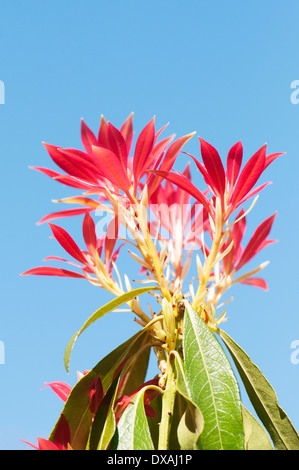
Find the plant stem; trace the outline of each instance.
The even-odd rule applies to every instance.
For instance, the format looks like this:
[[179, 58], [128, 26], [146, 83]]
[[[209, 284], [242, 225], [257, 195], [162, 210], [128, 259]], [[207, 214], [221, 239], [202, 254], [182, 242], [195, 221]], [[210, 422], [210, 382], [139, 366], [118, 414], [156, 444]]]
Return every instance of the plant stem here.
[[211, 272], [213, 268], [213, 264], [217, 256], [222, 238], [223, 234], [223, 227], [224, 223], [222, 219], [221, 219], [217, 228], [218, 236], [216, 236], [214, 240], [208, 257], [206, 260], [203, 270], [203, 277], [197, 291], [192, 305], [195, 310], [197, 310], [199, 306], [199, 301], [202, 295], [206, 288], [207, 283], [208, 283]]
[[159, 432], [158, 450], [169, 450], [169, 440], [175, 400], [176, 392], [174, 368], [174, 364], [168, 356], [167, 367], [167, 378], [166, 387], [162, 399], [162, 414]]

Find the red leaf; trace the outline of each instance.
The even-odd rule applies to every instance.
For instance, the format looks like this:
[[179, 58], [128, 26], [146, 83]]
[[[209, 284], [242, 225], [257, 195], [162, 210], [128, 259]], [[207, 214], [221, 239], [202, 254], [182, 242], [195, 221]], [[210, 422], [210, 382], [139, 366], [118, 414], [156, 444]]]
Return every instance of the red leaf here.
[[175, 184], [179, 187], [184, 190], [188, 193], [198, 201], [206, 208], [208, 212], [212, 214], [213, 210], [209, 200], [205, 197], [203, 193], [198, 190], [189, 179], [188, 179], [183, 175], [179, 173], [175, 173], [157, 170], [152, 172], [158, 175]]
[[235, 220], [241, 219], [235, 223], [232, 228], [232, 235], [234, 242], [234, 247], [238, 247], [241, 243], [242, 239], [243, 239], [246, 227], [246, 217], [242, 214], [244, 214], [244, 209], [241, 209], [241, 210], [238, 214]]
[[83, 235], [86, 246], [91, 256], [94, 256], [97, 248], [97, 239], [95, 225], [93, 220], [89, 213], [90, 212], [87, 212], [84, 218], [83, 223]]
[[201, 151], [203, 162], [208, 173], [219, 196], [223, 197], [225, 189], [225, 174], [222, 162], [220, 157], [216, 149], [211, 145], [199, 137], [201, 145]]
[[22, 275], [39, 275], [54, 276], [67, 277], [80, 278], [84, 278], [85, 280], [85, 276], [71, 271], [59, 268], [51, 267], [38, 267], [29, 270], [21, 274]]
[[99, 374], [92, 382], [90, 386], [89, 392], [90, 400], [90, 409], [91, 413], [95, 415], [102, 400], [104, 395], [102, 383]]
[[227, 158], [227, 164], [226, 175], [229, 185], [229, 189], [232, 190], [238, 177], [240, 170], [242, 162], [243, 156], [243, 147], [241, 141], [239, 141], [229, 150]]
[[108, 125], [102, 114], [101, 119], [101, 121], [99, 130], [98, 135], [98, 145], [102, 147], [107, 148], [109, 149], [108, 134]]
[[116, 217], [112, 219], [112, 221], [108, 224], [105, 240], [105, 249], [104, 247], [105, 255], [105, 262], [108, 263], [110, 259], [118, 237], [118, 217]]
[[91, 130], [86, 124], [82, 118], [81, 121], [81, 139], [84, 147], [87, 153], [91, 153], [92, 145], [96, 145], [98, 144], [97, 139], [93, 132]]
[[115, 263], [119, 255], [121, 248], [126, 244], [124, 243], [120, 245], [116, 251], [114, 251], [114, 252], [110, 258], [109, 271], [110, 276], [113, 268], [113, 263]]
[[169, 124], [168, 122], [167, 124], [166, 124], [156, 132], [154, 142], [155, 145], [157, 141], [162, 132], [164, 131]]
[[160, 168], [161, 171], [169, 171], [172, 167], [176, 159], [178, 154], [186, 143], [186, 142], [192, 138], [195, 133], [194, 132], [187, 135], [183, 136], [179, 138], [171, 144], [166, 153]]
[[123, 166], [124, 171], [128, 170], [127, 169], [127, 160], [128, 156], [127, 152], [127, 148], [125, 140], [120, 131], [109, 122], [108, 125], [108, 138], [110, 150], [116, 155], [117, 155]]
[[131, 113], [131, 114], [126, 120], [123, 124], [120, 129], [120, 131], [126, 143], [127, 151], [127, 155], [129, 155], [131, 149], [133, 137], [133, 113]]
[[265, 161], [265, 169], [277, 158], [280, 156], [286, 154], [284, 153], [274, 153], [267, 155]]
[[152, 150], [154, 142], [155, 136], [155, 129], [154, 124], [155, 118], [153, 118], [145, 127], [141, 132], [137, 140], [134, 154], [133, 163], [133, 171], [135, 186], [136, 187], [139, 180], [140, 175], [142, 172], [148, 158]]
[[158, 416], [154, 409], [150, 405], [146, 404], [145, 403], [144, 408], [145, 412], [147, 417], [158, 418]]
[[233, 208], [234, 209], [235, 209], [251, 198], [257, 194], [263, 189], [270, 184], [271, 184], [271, 182], [267, 182], [253, 189], [246, 194]]
[[[48, 440], [42, 438], [38, 438], [38, 446], [39, 444], [38, 450], [61, 450], [60, 448], [55, 445], [55, 444]], [[35, 445], [34, 447], [36, 448]]]
[[[241, 244], [245, 232], [246, 226], [246, 218], [244, 215], [240, 220], [233, 225], [231, 233], [232, 238], [228, 241], [223, 249], [227, 248], [230, 242], [233, 241], [233, 246], [229, 253], [226, 256], [223, 261], [226, 266], [226, 272], [229, 273], [234, 267], [238, 261], [243, 251]], [[238, 220], [244, 213], [244, 209], [241, 209], [237, 216], [234, 220]]]
[[101, 258], [102, 250], [104, 245], [104, 241], [105, 237], [103, 236], [97, 239], [97, 244], [96, 246], [99, 257]]
[[88, 208], [84, 207], [86, 208], [74, 208], [60, 211], [49, 214], [43, 217], [37, 224], [40, 225], [50, 220], [72, 216], [79, 215], [86, 213], [86, 211], [91, 211], [94, 209], [92, 208]]
[[253, 278], [248, 278], [240, 282], [240, 284], [252, 285], [253, 286], [261, 288], [265, 290], [268, 290], [268, 286], [265, 280], [260, 278], [255, 278], [251, 277]]
[[189, 155], [194, 161], [198, 169], [201, 173], [203, 177], [205, 182], [210, 188], [214, 194], [216, 193], [217, 195], [217, 190], [215, 186], [213, 181], [209, 175], [204, 165], [201, 164], [196, 158], [189, 154], [186, 155]]
[[61, 175], [57, 172], [47, 168], [39, 167], [30, 166], [29, 168], [32, 169], [36, 170], [43, 173], [44, 174], [51, 177], [52, 178], [56, 178], [54, 177]]
[[66, 251], [74, 258], [78, 261], [85, 265], [87, 264], [86, 258], [85, 257], [79, 247], [68, 233], [68, 232], [61, 227], [58, 226], [50, 223], [49, 225], [52, 231], [54, 236], [56, 239], [65, 250]]
[[55, 261], [59, 261], [67, 263], [80, 269], [82, 269], [82, 268], [79, 264], [68, 260], [57, 256], [49, 256], [43, 259], [45, 260], [42, 261], [50, 261], [54, 260]]
[[95, 191], [96, 189], [97, 193], [100, 189], [105, 189], [98, 186], [100, 185], [96, 183], [90, 183], [80, 178], [75, 177], [67, 175], [59, 175], [53, 179], [57, 181], [68, 186], [74, 187], [76, 188], [83, 189], [91, 191]]
[[[142, 173], [140, 173], [139, 178], [141, 179], [144, 174], [150, 169], [154, 170], [157, 169], [160, 163], [163, 159], [164, 152], [168, 144], [173, 140], [173, 136], [164, 139], [156, 144], [153, 148], [143, 168]], [[152, 187], [152, 182], [155, 178], [152, 173], [147, 179], [146, 183], [148, 187], [148, 192], [149, 193], [153, 191], [149, 189]], [[156, 179], [161, 181], [160, 177]], [[156, 183], [154, 190], [158, 185]]]
[[30, 169], [33, 169], [39, 171], [55, 180], [56, 180], [68, 186], [69, 186], [82, 189], [89, 189], [94, 188], [94, 184], [91, 184], [81, 180], [75, 177], [67, 176], [69, 175], [64, 175], [52, 170], [47, 168], [37, 167], [32, 167], [31, 165]]
[[67, 450], [71, 439], [70, 433], [70, 429], [67, 421], [63, 413], [62, 413], [59, 420], [55, 430], [54, 439], [54, 444], [62, 450]]
[[48, 386], [52, 389], [57, 396], [64, 402], [66, 402], [72, 389], [73, 388], [69, 385], [61, 381], [56, 381], [48, 383], [42, 388], [44, 388]]
[[235, 188], [232, 194], [231, 201], [232, 206], [236, 206], [236, 204], [246, 196], [246, 195], [252, 188], [259, 178], [264, 169], [265, 165], [266, 148], [266, 144], [254, 154], [249, 160], [243, 169], [239, 177]]
[[277, 243], [278, 241], [279, 240], [265, 239], [267, 240], [263, 240], [265, 241], [261, 243], [259, 250], [260, 251], [266, 247], [274, 243]]
[[[179, 153], [188, 140], [196, 133], [191, 133], [181, 137], [172, 143], [166, 152], [162, 162], [159, 169], [161, 171], [170, 171]], [[149, 194], [153, 193], [161, 183], [162, 179], [160, 178], [155, 178], [154, 181], [150, 180], [149, 184], [150, 188]]]
[[151, 153], [151, 158], [152, 164], [156, 164], [155, 163], [160, 156], [161, 158], [161, 154], [163, 155], [164, 152], [167, 147], [172, 141], [174, 139], [174, 135], [170, 135], [172, 136], [167, 137], [162, 140], [159, 141], [155, 144]]
[[[188, 218], [188, 220], [190, 220], [189, 218], [191, 214], [186, 213], [186, 211], [184, 208], [184, 204], [188, 204], [190, 199], [190, 195], [184, 191], [180, 189], [182, 188], [176, 188], [175, 193], [176, 202], [179, 206], [185, 219]], [[185, 168], [182, 173], [190, 182], [191, 180], [190, 162], [188, 162], [186, 167]]]
[[79, 167], [81, 171], [84, 171], [90, 174], [94, 181], [94, 175], [100, 176], [100, 173], [94, 162], [94, 160], [92, 156], [79, 150], [75, 149], [66, 149], [60, 148], [58, 149], [75, 167]]
[[102, 147], [93, 147], [93, 153], [96, 164], [102, 175], [110, 181], [112, 185], [122, 190], [127, 194], [129, 189], [130, 183], [128, 177], [124, 170], [123, 166], [116, 155], [110, 150], [106, 149]]
[[276, 216], [276, 213], [264, 221], [258, 226], [246, 247], [236, 268], [236, 270], [240, 270], [242, 266], [248, 262], [262, 249], [267, 237], [269, 234], [273, 223]]
[[84, 158], [85, 154], [83, 152], [75, 151], [68, 149], [63, 149], [44, 143], [44, 145], [53, 161], [63, 170], [71, 176], [92, 182], [94, 181], [94, 170], [96, 170], [93, 164]]

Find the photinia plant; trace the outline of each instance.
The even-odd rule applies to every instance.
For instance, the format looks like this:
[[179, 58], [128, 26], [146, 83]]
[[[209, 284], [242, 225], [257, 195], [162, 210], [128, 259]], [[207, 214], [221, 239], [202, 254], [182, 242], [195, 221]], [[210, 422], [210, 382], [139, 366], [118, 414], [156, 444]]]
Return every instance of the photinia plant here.
[[[46, 215], [39, 223], [48, 222], [53, 236], [68, 255], [68, 259], [52, 256], [46, 260], [62, 262], [63, 267], [43, 266], [28, 270], [23, 274], [69, 277], [83, 279], [111, 293], [112, 299], [92, 314], [68, 342], [64, 355], [65, 367], [69, 371], [70, 355], [77, 339], [91, 324], [110, 312], [121, 309], [132, 312], [140, 328], [138, 332], [97, 363], [93, 369], [80, 375], [74, 388], [60, 382], [48, 384], [65, 404], [48, 439], [38, 438], [37, 449], [76, 450], [243, 450], [299, 449], [298, 433], [278, 403], [275, 391], [246, 353], [221, 327], [226, 318], [227, 301], [222, 297], [238, 282], [267, 290], [266, 280], [257, 276], [268, 263], [245, 269], [259, 252], [274, 241], [269, 236], [276, 212], [260, 223], [244, 247], [244, 237], [247, 216], [254, 206], [261, 191], [269, 182], [255, 186], [266, 169], [281, 153], [268, 154], [265, 144], [243, 165], [243, 146], [239, 141], [229, 150], [224, 167], [217, 149], [199, 137], [202, 161], [184, 151], [184, 146], [196, 133], [191, 133], [177, 139], [172, 135], [161, 139], [165, 126], [156, 132], [154, 118], [146, 125], [137, 138], [133, 152], [133, 113], [118, 130], [102, 116], [98, 136], [81, 120], [82, 150], [44, 144], [52, 160], [61, 170], [33, 167], [59, 182], [80, 191], [79, 195], [55, 201], [76, 206]], [[81, 247], [70, 234], [52, 220], [83, 215], [82, 232], [85, 246]], [[140, 275], [138, 287], [132, 288], [133, 281], [119, 269], [119, 257], [127, 252]], [[257, 415], [258, 421], [241, 403], [238, 380], [242, 381]], [[146, 380], [151, 350], [157, 358], [157, 375], [150, 380]], [[188, 161], [182, 173], [173, 168], [179, 153]], [[190, 164], [193, 160], [198, 172], [191, 178]], [[236, 366], [239, 376], [237, 381], [231, 364]], [[201, 179], [207, 187], [200, 191]], [[147, 295], [148, 304], [144, 307], [142, 302]], [[106, 224], [95, 224], [96, 217]]]

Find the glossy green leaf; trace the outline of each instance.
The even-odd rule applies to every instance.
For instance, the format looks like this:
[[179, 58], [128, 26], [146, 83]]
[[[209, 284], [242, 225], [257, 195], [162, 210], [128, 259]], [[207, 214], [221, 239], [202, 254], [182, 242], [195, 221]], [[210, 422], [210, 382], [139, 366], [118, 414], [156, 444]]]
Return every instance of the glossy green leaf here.
[[244, 351], [227, 333], [222, 330], [217, 331], [227, 347], [237, 368], [246, 390], [258, 416], [268, 431], [274, 444], [275, 449], [280, 450], [299, 450], [299, 436], [293, 425], [284, 411], [279, 405], [276, 393], [268, 381], [258, 368]]
[[[63, 408], [62, 413], [69, 424], [71, 436], [71, 447], [75, 450], [84, 450], [87, 443], [92, 421], [92, 415], [90, 409], [90, 398], [89, 391], [92, 381], [99, 375], [101, 379], [103, 388], [105, 395], [109, 388], [118, 370], [123, 364], [140, 351], [148, 341], [148, 334], [142, 330], [136, 334], [105, 357], [89, 372], [81, 378], [73, 388]], [[60, 418], [59, 418], [49, 438], [52, 440]]]
[[144, 393], [149, 388], [157, 388], [157, 390], [162, 391], [157, 387], [145, 387], [139, 391], [134, 398], [133, 403], [128, 405], [121, 418], [118, 425], [118, 445], [117, 450], [154, 450], [154, 448], [149, 426], [144, 407]]
[[128, 396], [130, 395], [145, 382], [146, 372], [147, 374], [148, 365], [150, 354], [151, 349], [149, 347], [145, 347], [144, 350], [140, 350], [130, 361], [130, 365], [122, 382], [119, 392], [119, 396], [127, 395]]
[[202, 412], [204, 420], [204, 429], [199, 438], [197, 445], [199, 449], [210, 450], [244, 450], [244, 438], [240, 399], [238, 385], [230, 364], [222, 348], [214, 335], [190, 305], [186, 301], [183, 332], [183, 343], [185, 374], [188, 390], [192, 400]]
[[134, 298], [144, 293], [146, 293], [156, 289], [157, 288], [152, 286], [150, 287], [146, 287], [135, 289], [117, 297], [100, 308], [94, 312], [77, 332], [73, 335], [68, 344], [65, 350], [64, 359], [65, 367], [68, 373], [69, 371], [69, 363], [72, 350], [76, 341], [81, 334], [93, 323], [97, 320], [118, 307], [123, 304], [128, 302]]
[[270, 439], [268, 434], [261, 424], [257, 421], [255, 417], [243, 406], [242, 407], [243, 425], [244, 429], [245, 439], [245, 450], [273, 450], [273, 446]]

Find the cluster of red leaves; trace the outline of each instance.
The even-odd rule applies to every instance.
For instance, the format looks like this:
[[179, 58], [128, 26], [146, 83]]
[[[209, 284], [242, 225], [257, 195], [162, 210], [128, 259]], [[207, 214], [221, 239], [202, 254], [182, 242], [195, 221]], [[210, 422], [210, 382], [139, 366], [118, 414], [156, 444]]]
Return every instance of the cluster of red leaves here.
[[[229, 216], [248, 200], [259, 193], [269, 182], [254, 187], [265, 170], [281, 153], [266, 154], [266, 145], [262, 146], [248, 161], [242, 170], [243, 147], [241, 142], [237, 142], [228, 152], [225, 169], [218, 152], [214, 147], [200, 138], [202, 164], [191, 155], [207, 186], [207, 191], [200, 191], [192, 181], [189, 166], [182, 173], [172, 169], [177, 157], [193, 134], [189, 134], [172, 142], [174, 136], [158, 140], [166, 125], [156, 132], [154, 117], [143, 129], [137, 139], [133, 156], [129, 157], [133, 140], [133, 117], [131, 113], [119, 130], [102, 117], [97, 137], [82, 119], [81, 126], [81, 139], [85, 151], [69, 148], [65, 149], [47, 144], [45, 146], [53, 162], [67, 174], [61, 174], [46, 168], [34, 167], [63, 184], [78, 188], [97, 195], [97, 200], [87, 197], [68, 198], [72, 202], [81, 204], [85, 207], [65, 210], [44, 216], [41, 223], [55, 218], [81, 214], [85, 214], [83, 225], [83, 234], [87, 249], [82, 251], [64, 229], [53, 224], [49, 224], [57, 241], [79, 264], [56, 257], [49, 257], [45, 259], [63, 261], [82, 269], [83, 273], [54, 267], [40, 267], [28, 270], [23, 274], [50, 275], [76, 277], [96, 281], [91, 275], [97, 270], [98, 264], [97, 260], [104, 254], [104, 265], [111, 274], [112, 264], [119, 255], [120, 247], [114, 251], [117, 235], [96, 238], [94, 223], [89, 213], [97, 207], [98, 202], [109, 199], [108, 194], [113, 194], [121, 199], [126, 198], [126, 204], [132, 205], [147, 185], [149, 207], [158, 206], [157, 223], [151, 223], [150, 230], [155, 236], [158, 223], [168, 231], [169, 239], [178, 240], [181, 246], [176, 248], [181, 254], [190, 242], [196, 243], [202, 248], [201, 232], [210, 231], [209, 216], [215, 221], [215, 199], [220, 197], [224, 220], [228, 220]], [[245, 218], [233, 228], [231, 236], [234, 241], [233, 249], [223, 260], [225, 274], [233, 270], [238, 270], [258, 252], [270, 242], [266, 239], [274, 219], [274, 214], [256, 230], [241, 259], [237, 262], [237, 253], [240, 253], [242, 238], [234, 235], [245, 229]], [[190, 197], [194, 197], [194, 203], [190, 205]], [[167, 214], [160, 213], [164, 206]], [[190, 211], [185, 211], [189, 203]], [[207, 254], [208, 248], [204, 247]]]
[[54, 237], [65, 251], [78, 262], [76, 263], [59, 257], [53, 256], [45, 258], [45, 260], [55, 260], [64, 262], [72, 265], [82, 270], [82, 274], [69, 270], [53, 267], [38, 267], [29, 270], [22, 274], [56, 276], [80, 278], [84, 278], [95, 283], [97, 281], [91, 275], [96, 273], [99, 264], [99, 260], [103, 259], [103, 263], [106, 268], [107, 272], [111, 273], [112, 267], [112, 263], [116, 261], [121, 247], [118, 247], [115, 251], [115, 246], [117, 239], [118, 222], [113, 219], [110, 226], [113, 228], [113, 233], [110, 234], [109, 226], [105, 236], [97, 238], [95, 226], [94, 222], [89, 212], [86, 212], [84, 217], [82, 230], [86, 248], [87, 249], [82, 251], [65, 229], [56, 225], [49, 223], [51, 229]]
[[[205, 182], [214, 196], [218, 196], [221, 201], [222, 208], [225, 213], [226, 219], [241, 205], [249, 199], [259, 193], [269, 182], [263, 184], [255, 188], [254, 186], [268, 166], [283, 153], [275, 153], [266, 155], [266, 144], [259, 149], [248, 161], [241, 172], [241, 168], [243, 159], [243, 147], [241, 142], [237, 142], [228, 152], [226, 170], [225, 170], [218, 152], [212, 145], [199, 138], [201, 145], [201, 152], [203, 163], [201, 163], [193, 156], [188, 154], [195, 162], [198, 169], [201, 173]], [[210, 199], [193, 184], [187, 176], [177, 172], [165, 171], [158, 171], [154, 172], [185, 190], [204, 206], [210, 215], [214, 217], [215, 213], [215, 208], [213, 204], [213, 198]]]
[[[178, 154], [186, 142], [191, 138], [193, 134], [186, 135], [172, 142], [174, 135], [159, 140], [160, 135], [166, 126], [162, 127], [157, 133], [155, 129], [155, 117], [150, 121], [140, 133], [137, 139], [133, 156], [129, 157], [133, 139], [132, 113], [122, 125], [119, 130], [109, 122], [102, 117], [97, 138], [82, 119], [81, 124], [81, 139], [85, 151], [69, 148], [65, 149], [48, 144], [44, 144], [52, 160], [65, 174], [59, 173], [48, 168], [40, 167], [31, 167], [66, 185], [86, 191], [92, 194], [99, 194], [103, 199], [107, 198], [107, 192], [119, 197], [125, 196], [129, 202], [134, 203], [134, 199], [146, 184], [150, 195], [155, 191], [162, 179], [148, 173], [149, 170], [169, 171], [172, 167]], [[93, 210], [97, 207], [93, 199], [86, 197], [81, 197], [78, 202], [86, 206], [85, 208], [76, 208], [48, 215], [39, 222], [44, 222], [54, 218], [81, 214], [89, 210]]]

